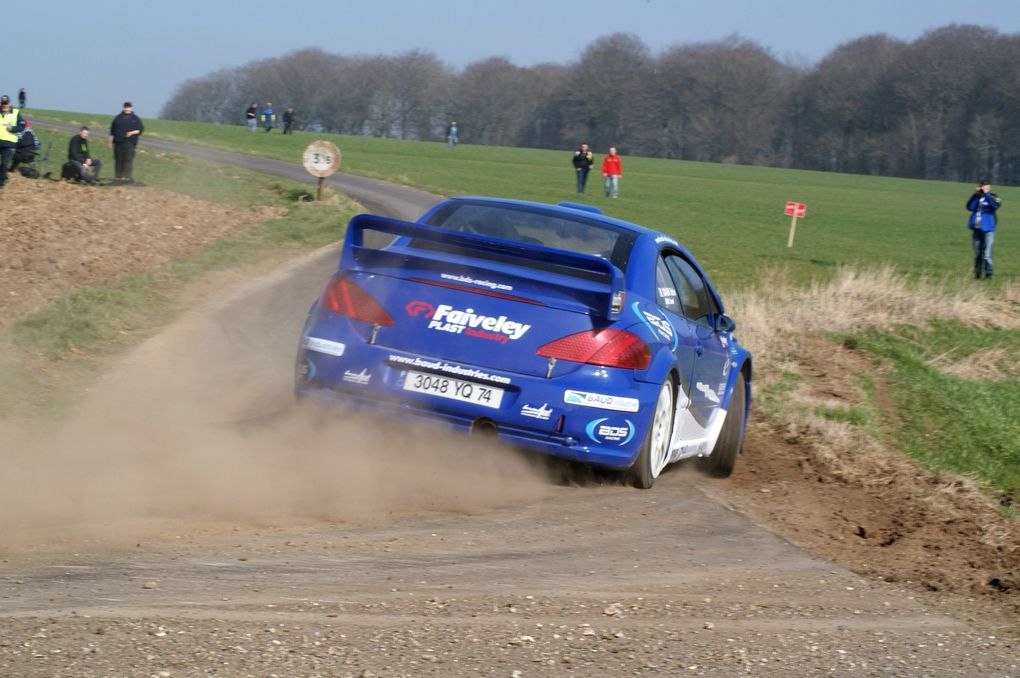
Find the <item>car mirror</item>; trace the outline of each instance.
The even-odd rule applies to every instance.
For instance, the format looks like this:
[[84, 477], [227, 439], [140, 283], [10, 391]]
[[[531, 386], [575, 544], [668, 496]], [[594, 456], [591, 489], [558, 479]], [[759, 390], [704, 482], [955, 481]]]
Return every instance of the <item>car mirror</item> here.
[[716, 332], [733, 332], [736, 328], [736, 323], [731, 317], [725, 314], [719, 314], [716, 319]]

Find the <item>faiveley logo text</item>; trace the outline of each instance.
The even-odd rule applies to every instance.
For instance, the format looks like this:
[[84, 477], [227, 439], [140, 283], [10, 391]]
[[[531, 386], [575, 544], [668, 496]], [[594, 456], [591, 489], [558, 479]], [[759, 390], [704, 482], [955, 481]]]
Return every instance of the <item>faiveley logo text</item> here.
[[446, 304], [437, 307], [428, 324], [429, 329], [467, 335], [498, 342], [504, 344], [511, 340], [516, 340], [520, 338], [530, 329], [530, 325], [512, 321], [502, 315], [497, 317], [475, 314], [473, 309], [458, 310]]

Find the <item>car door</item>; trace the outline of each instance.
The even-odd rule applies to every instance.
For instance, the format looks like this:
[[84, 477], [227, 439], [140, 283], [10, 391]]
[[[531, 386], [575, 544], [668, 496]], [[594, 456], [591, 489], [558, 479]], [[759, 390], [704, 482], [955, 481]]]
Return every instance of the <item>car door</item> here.
[[686, 397], [691, 398], [692, 378], [696, 360], [696, 347], [697, 341], [689, 322], [684, 316], [680, 298], [680, 293], [668, 268], [664, 257], [660, 257], [657, 262], [655, 281], [656, 287], [655, 292], [657, 305], [673, 328], [676, 338], [673, 350], [680, 379], [680, 387]]
[[729, 361], [728, 352], [714, 326], [715, 320], [719, 313], [719, 306], [707, 283], [694, 265], [678, 252], [666, 254], [664, 261], [676, 288], [683, 316], [692, 331], [694, 361], [690, 383], [691, 411], [702, 426], [710, 427], [713, 415], [718, 412], [725, 392]]

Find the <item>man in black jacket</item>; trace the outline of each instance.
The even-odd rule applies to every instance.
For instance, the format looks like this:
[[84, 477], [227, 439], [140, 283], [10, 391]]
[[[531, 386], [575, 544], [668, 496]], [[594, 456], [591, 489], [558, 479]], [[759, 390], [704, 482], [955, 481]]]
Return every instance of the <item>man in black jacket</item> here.
[[134, 112], [131, 102], [125, 102], [121, 113], [114, 118], [111, 124], [108, 145], [114, 150], [115, 164], [115, 179], [133, 182], [133, 161], [138, 140], [144, 129], [142, 122]]
[[[68, 149], [68, 163], [73, 166], [76, 171], [76, 178], [91, 184], [98, 180], [102, 161], [92, 158], [88, 149], [89, 128], [84, 126], [80, 130], [79, 134], [71, 138]], [[91, 168], [91, 176], [87, 173]]]
[[572, 160], [573, 165], [577, 176], [577, 193], [585, 193], [587, 178], [593, 163], [593, 156], [587, 143], [582, 143], [574, 154]]

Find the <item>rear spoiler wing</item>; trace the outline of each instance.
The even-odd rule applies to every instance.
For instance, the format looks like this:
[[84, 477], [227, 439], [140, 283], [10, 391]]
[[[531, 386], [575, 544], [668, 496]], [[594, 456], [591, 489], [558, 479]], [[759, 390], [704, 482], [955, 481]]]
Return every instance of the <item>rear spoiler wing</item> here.
[[[564, 289], [577, 289], [577, 275], [570, 281], [570, 268], [583, 275], [586, 288], [597, 293], [603, 300], [596, 309], [612, 320], [618, 316], [623, 307], [624, 276], [621, 270], [602, 257], [496, 238], [491, 236], [449, 230], [420, 223], [409, 222], [368, 214], [353, 217], [348, 225], [340, 265], [343, 271], [369, 271], [380, 268], [403, 268], [409, 265], [435, 269], [437, 264], [466, 265], [472, 250], [502, 257], [501, 262], [479, 256], [474, 265], [497, 271], [513, 277], [530, 280], [535, 278], [520, 269], [530, 263], [554, 265], [558, 270], [549, 277], [563, 279], [563, 284], [549, 283]], [[386, 247], [365, 245], [365, 232], [374, 232], [457, 247], [468, 251], [457, 255], [458, 259], [426, 249], [415, 250], [409, 247], [395, 247], [393, 242]], [[598, 276], [600, 280], [594, 281], [591, 274]]]

